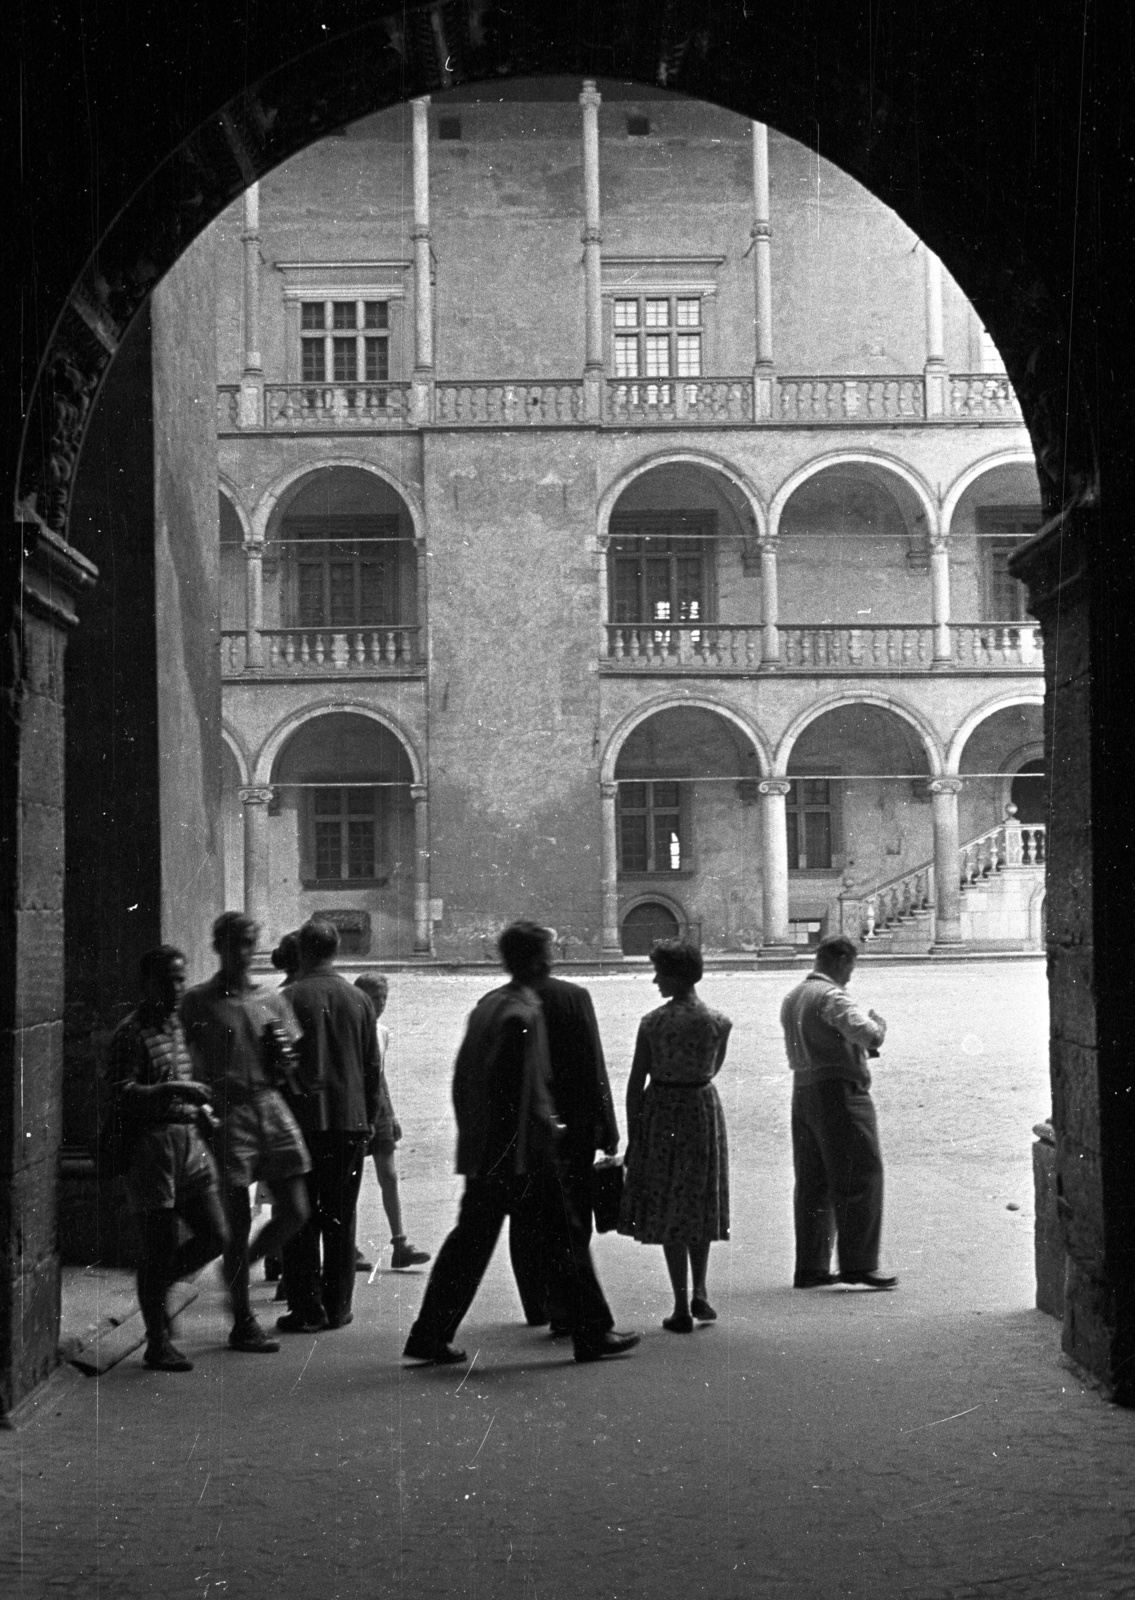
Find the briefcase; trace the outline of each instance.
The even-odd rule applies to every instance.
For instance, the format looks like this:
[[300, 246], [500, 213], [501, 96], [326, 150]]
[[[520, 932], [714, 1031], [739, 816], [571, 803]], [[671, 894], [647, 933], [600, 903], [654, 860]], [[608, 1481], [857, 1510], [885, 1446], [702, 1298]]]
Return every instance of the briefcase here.
[[595, 1230], [601, 1233], [611, 1231], [617, 1226], [624, 1183], [624, 1168], [620, 1159], [606, 1158], [596, 1163], [592, 1169], [591, 1182], [591, 1195]]

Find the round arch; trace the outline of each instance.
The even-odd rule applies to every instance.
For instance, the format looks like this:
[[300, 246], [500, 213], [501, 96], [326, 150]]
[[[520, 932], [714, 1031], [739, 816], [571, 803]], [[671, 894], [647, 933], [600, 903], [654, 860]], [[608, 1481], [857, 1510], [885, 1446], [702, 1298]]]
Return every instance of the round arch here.
[[415, 544], [421, 544], [425, 538], [425, 515], [419, 497], [388, 470], [373, 462], [354, 457], [337, 455], [314, 462], [310, 460], [281, 474], [264, 492], [257, 503], [251, 518], [250, 538], [259, 543], [264, 542], [273, 513], [288, 490], [328, 469], [347, 468], [371, 474], [392, 489], [404, 503], [411, 520]]
[[276, 761], [291, 736], [301, 727], [324, 716], [334, 714], [355, 714], [375, 722], [394, 735], [404, 748], [411, 767], [411, 781], [415, 786], [424, 784], [424, 767], [414, 741], [404, 726], [386, 711], [380, 711], [371, 705], [351, 700], [326, 700], [305, 707], [285, 717], [269, 734], [256, 757], [254, 784], [269, 786]]
[[997, 695], [971, 712], [957, 729], [950, 740], [947, 751], [947, 772], [951, 774], [957, 773], [960, 760], [966, 744], [973, 733], [987, 718], [999, 711], [1022, 705], [1044, 705], [1043, 689], [1032, 692], [1016, 691]]
[[966, 468], [953, 483], [943, 497], [941, 515], [941, 532], [943, 537], [948, 537], [951, 531], [953, 518], [962, 497], [968, 489], [990, 471], [1007, 466], [1026, 466], [1036, 469], [1036, 459], [1030, 450], [1015, 449], [995, 452]]
[[914, 493], [926, 516], [928, 540], [933, 541], [938, 535], [940, 523], [936, 499], [926, 481], [906, 463], [884, 452], [864, 450], [842, 450], [831, 452], [808, 461], [788, 477], [774, 493], [769, 510], [769, 536], [776, 539], [784, 510], [791, 497], [804, 483], [826, 471], [843, 466], [869, 466], [888, 473], [900, 480]]
[[943, 761], [939, 739], [931, 725], [913, 708], [888, 696], [868, 691], [853, 693], [836, 693], [813, 703], [795, 718], [782, 737], [775, 753], [772, 776], [785, 777], [794, 745], [805, 730], [820, 717], [829, 712], [845, 706], [869, 705], [890, 712], [905, 722], [916, 732], [924, 747], [932, 777], [943, 773]]
[[707, 696], [691, 695], [678, 698], [672, 695], [662, 695], [640, 705], [622, 719], [609, 736], [600, 763], [600, 782], [614, 783], [618, 757], [628, 737], [641, 725], [660, 712], [689, 709], [697, 709], [718, 715], [738, 730], [753, 745], [763, 777], [769, 775], [770, 769], [767, 742], [754, 726], [736, 710]]
[[660, 906], [673, 917], [678, 929], [678, 937], [685, 937], [689, 931], [690, 919], [684, 907], [670, 894], [660, 891], [651, 890], [636, 894], [619, 905], [619, 919], [620, 943], [622, 940], [626, 921], [631, 914], [643, 907]]
[[235, 486], [227, 476], [218, 472], [218, 491], [230, 505], [240, 524], [244, 543], [250, 543], [253, 537], [252, 521]]
[[758, 538], [765, 538], [769, 524], [767, 512], [755, 487], [739, 469], [712, 452], [684, 449], [662, 451], [640, 460], [624, 470], [608, 487], [600, 498], [596, 526], [597, 541], [600, 549], [605, 549], [608, 541], [610, 518], [619, 500], [633, 483], [660, 467], [679, 465], [698, 467], [724, 477], [743, 497], [750, 511]]
[[246, 746], [234, 728], [224, 719], [221, 730], [222, 740], [236, 762], [239, 783], [242, 787], [250, 785], [251, 764]]

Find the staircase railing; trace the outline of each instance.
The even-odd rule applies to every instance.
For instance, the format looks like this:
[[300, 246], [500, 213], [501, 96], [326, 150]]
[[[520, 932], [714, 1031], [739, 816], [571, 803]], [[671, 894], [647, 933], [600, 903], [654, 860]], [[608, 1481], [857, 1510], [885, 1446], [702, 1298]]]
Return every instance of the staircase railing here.
[[[844, 890], [839, 897], [840, 931], [865, 943], [920, 915], [932, 915], [936, 901], [934, 864], [931, 859], [874, 886], [861, 885]], [[1010, 804], [1003, 822], [958, 847], [959, 886], [963, 892], [1008, 867], [1041, 866], [1046, 861], [1046, 828], [1044, 824], [1021, 824], [1016, 817], [1016, 807]]]

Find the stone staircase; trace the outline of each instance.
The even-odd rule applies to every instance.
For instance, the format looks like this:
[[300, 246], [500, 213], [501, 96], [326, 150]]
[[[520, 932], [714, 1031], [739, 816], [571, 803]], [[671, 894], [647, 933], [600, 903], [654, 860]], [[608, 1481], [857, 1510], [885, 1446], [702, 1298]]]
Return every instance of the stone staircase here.
[[[1014, 806], [1009, 805], [1004, 822], [959, 847], [958, 864], [961, 899], [962, 947], [971, 950], [1043, 950], [1043, 908], [1047, 830], [1043, 824], [1020, 824]], [[839, 930], [858, 941], [865, 953], [927, 954], [935, 938], [935, 866], [929, 860], [879, 884], [850, 887], [839, 896]]]

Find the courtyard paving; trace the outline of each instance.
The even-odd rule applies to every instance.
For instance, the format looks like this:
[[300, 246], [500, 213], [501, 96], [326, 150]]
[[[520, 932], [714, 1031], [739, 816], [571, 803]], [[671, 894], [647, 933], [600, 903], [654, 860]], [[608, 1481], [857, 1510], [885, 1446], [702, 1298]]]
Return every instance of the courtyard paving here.
[[[1033, 1309], [1031, 1127], [1049, 1113], [1043, 962], [861, 968], [853, 987], [891, 1023], [875, 1084], [888, 1176], [885, 1258], [902, 1276], [897, 1293], [793, 1292], [788, 1085], [776, 1015], [791, 974], [710, 974], [701, 993], [736, 1021], [720, 1086], [730, 1132], [733, 1242], [712, 1249], [710, 1291], [721, 1321], [682, 1339], [661, 1330], [669, 1306], [661, 1252], [608, 1234], [596, 1242], [596, 1260], [620, 1327], [643, 1330], [643, 1345], [628, 1359], [576, 1368], [568, 1348], [524, 1327], [502, 1246], [461, 1334], [472, 1364], [445, 1370], [403, 1367], [398, 1352], [423, 1290], [424, 1273], [376, 1272], [358, 1281], [355, 1324], [258, 1359], [225, 1351], [226, 1321], [216, 1280], [206, 1279], [180, 1330], [197, 1369], [185, 1376], [150, 1374], [136, 1353], [97, 1380], [69, 1374], [48, 1386], [24, 1429], [0, 1438], [4, 1506], [0, 1590], [5, 1596], [208, 1597], [212, 1600], [745, 1600], [749, 1597], [1084, 1600], [1135, 1593], [1131, 1468], [1135, 1415], [1106, 1405], [1061, 1363], [1057, 1323]], [[485, 985], [484, 975], [396, 975], [391, 994], [391, 1086], [405, 1133], [400, 1159], [408, 1228], [416, 1241], [436, 1250], [455, 1212], [449, 1074], [464, 1015]], [[647, 973], [590, 978], [620, 1109], [637, 1019], [656, 999]], [[364, 1183], [360, 1236], [377, 1252], [387, 1244], [372, 1172]]]

